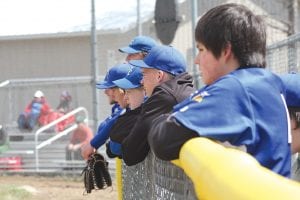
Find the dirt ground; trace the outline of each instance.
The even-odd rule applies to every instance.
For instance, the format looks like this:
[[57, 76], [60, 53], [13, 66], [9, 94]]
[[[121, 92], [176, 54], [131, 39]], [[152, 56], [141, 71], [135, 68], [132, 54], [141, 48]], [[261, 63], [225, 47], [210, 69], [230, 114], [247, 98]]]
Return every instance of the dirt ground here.
[[80, 178], [60, 177], [46, 177], [32, 176], [10, 175], [6, 175], [4, 176], [0, 175], [0, 187], [6, 186], [10, 185], [25, 188], [33, 194], [31, 200], [38, 200], [42, 199], [49, 200], [99, 200], [103, 199], [108, 200], [118, 200], [117, 189], [115, 182], [112, 187], [110, 187], [104, 190], [94, 190], [89, 194], [83, 195], [84, 189], [83, 183]]

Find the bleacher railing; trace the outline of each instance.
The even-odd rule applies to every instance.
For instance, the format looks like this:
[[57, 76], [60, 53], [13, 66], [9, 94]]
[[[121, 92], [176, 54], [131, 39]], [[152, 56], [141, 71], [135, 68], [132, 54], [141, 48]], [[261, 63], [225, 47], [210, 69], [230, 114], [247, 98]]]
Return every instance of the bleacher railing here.
[[39, 150], [55, 141], [64, 136], [70, 133], [76, 129], [78, 125], [76, 124], [74, 124], [61, 132], [58, 133], [54, 136], [44, 141], [39, 144], [38, 142], [39, 142], [38, 138], [40, 134], [53, 127], [62, 121], [80, 112], [83, 112], [85, 116], [85, 118], [84, 122], [87, 123], [88, 123], [88, 113], [87, 109], [83, 107], [79, 107], [57, 119], [46, 125], [37, 130], [35, 134], [35, 160], [36, 170], [38, 173], [39, 169]]

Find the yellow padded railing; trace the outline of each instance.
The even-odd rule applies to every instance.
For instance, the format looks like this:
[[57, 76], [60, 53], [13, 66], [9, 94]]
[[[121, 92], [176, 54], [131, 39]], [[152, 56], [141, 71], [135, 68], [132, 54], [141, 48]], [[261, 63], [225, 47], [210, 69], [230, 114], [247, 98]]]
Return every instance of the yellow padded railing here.
[[195, 138], [185, 143], [180, 152], [179, 160], [173, 161], [172, 162], [180, 166], [191, 179], [193, 181], [197, 197], [202, 200], [218, 200], [222, 199], [239, 200], [299, 200], [300, 196], [300, 185], [299, 183], [280, 176], [263, 167], [250, 155], [237, 149], [227, 148], [208, 139], [204, 138]]
[[116, 180], [118, 195], [118, 200], [122, 200], [123, 196], [123, 190], [122, 175], [122, 160], [118, 158], [116, 158]]

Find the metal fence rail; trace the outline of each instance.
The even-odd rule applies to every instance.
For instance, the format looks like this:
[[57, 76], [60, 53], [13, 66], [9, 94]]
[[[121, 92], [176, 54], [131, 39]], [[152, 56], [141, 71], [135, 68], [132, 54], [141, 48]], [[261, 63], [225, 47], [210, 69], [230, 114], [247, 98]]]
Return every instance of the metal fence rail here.
[[85, 119], [84, 121], [87, 125], [88, 123], [88, 112], [85, 108], [81, 107], [79, 107], [61, 117], [42, 127], [36, 131], [35, 136], [35, 155], [36, 171], [39, 171], [39, 150], [44, 147], [51, 144], [51, 143], [64, 136], [70, 133], [75, 130], [78, 126], [76, 123], [54, 136], [40, 143], [37, 142], [39, 142], [38, 137], [39, 135], [50, 128], [51, 128], [60, 122], [80, 112], [83, 112], [85, 116], [84, 115]]

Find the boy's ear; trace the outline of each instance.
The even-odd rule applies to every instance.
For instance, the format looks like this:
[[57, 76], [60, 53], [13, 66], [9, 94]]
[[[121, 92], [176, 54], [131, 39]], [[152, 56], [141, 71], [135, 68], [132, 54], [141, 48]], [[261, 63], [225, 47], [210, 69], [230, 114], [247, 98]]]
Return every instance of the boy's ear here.
[[232, 46], [230, 42], [229, 42], [227, 42], [227, 43], [223, 49], [222, 53], [226, 60], [228, 60], [232, 55], [233, 57]]
[[164, 72], [161, 70], [159, 70], [158, 73], [158, 78], [159, 82], [162, 82], [164, 77]]

